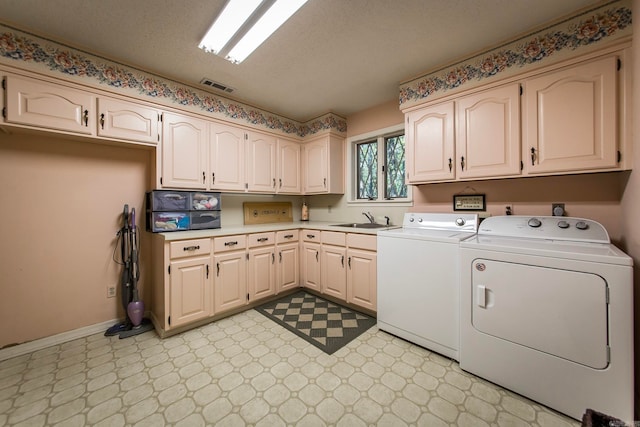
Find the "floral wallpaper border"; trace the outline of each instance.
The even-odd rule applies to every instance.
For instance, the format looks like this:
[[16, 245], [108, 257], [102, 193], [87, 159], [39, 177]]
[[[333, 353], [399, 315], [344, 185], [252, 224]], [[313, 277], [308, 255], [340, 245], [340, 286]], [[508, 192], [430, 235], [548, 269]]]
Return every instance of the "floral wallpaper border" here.
[[132, 89], [139, 95], [156, 99], [161, 99], [180, 106], [193, 107], [208, 113], [291, 135], [303, 137], [327, 130], [333, 130], [345, 134], [347, 127], [346, 120], [332, 113], [326, 114], [305, 123], [300, 123], [221, 97], [202, 91], [195, 90], [190, 87], [109, 61], [94, 56], [85, 52], [23, 32], [5, 25], [0, 25], [0, 57], [32, 64], [36, 64], [50, 72], [56, 72], [71, 77], [83, 77], [114, 89]]
[[[616, 1], [573, 17], [549, 29], [522, 38], [509, 44], [507, 48], [493, 50], [466, 60], [446, 69], [413, 80], [400, 86], [399, 104], [414, 104], [427, 98], [436, 93], [454, 89], [473, 81], [479, 81], [493, 77], [511, 68], [522, 67], [545, 60], [563, 50], [573, 50], [599, 42], [604, 39], [620, 33], [626, 29], [631, 30], [632, 14], [630, 7], [620, 6], [604, 9]], [[591, 12], [591, 16], [581, 17]], [[566, 28], [559, 28], [562, 24]]]

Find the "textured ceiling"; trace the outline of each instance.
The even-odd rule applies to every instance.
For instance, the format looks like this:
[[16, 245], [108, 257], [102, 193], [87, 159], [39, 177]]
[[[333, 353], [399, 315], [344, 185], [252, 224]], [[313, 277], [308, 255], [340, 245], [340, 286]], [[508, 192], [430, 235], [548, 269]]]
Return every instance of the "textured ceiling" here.
[[234, 64], [198, 49], [197, 44], [226, 0], [219, 0], [0, 0], [0, 20], [16, 27], [105, 57], [147, 71], [198, 87], [201, 79], [207, 77], [236, 89], [230, 98], [303, 122], [329, 112], [344, 116], [397, 98], [399, 83], [442, 64], [456, 60], [592, 4], [594, 0], [310, 0], [279, 30], [241, 64]]

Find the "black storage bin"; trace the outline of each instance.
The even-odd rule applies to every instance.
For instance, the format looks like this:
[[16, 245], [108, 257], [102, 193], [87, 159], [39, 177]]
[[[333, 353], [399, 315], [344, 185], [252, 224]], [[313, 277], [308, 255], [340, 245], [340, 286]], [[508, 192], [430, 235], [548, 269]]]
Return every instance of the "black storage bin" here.
[[191, 200], [190, 196], [190, 192], [182, 191], [173, 191], [155, 190], [146, 193], [147, 210], [154, 212], [186, 211], [190, 210], [190, 204]]

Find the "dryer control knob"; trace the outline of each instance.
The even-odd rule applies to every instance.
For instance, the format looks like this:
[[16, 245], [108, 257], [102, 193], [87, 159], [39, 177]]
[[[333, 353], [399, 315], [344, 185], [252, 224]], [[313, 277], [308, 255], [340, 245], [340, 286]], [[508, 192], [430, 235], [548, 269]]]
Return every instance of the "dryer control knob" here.
[[589, 228], [588, 224], [587, 223], [583, 221], [580, 221], [576, 223], [576, 228], [580, 230], [585, 230]]
[[466, 222], [463, 218], [457, 218], [455, 221], [456, 225], [459, 226], [464, 226]]
[[423, 218], [419, 217], [421, 218], [418, 218], [418, 222], [421, 223], [423, 222]]
[[541, 222], [539, 219], [535, 218], [532, 218], [528, 220], [528, 225], [531, 227], [536, 228], [540, 227], [542, 223]]
[[412, 222], [414, 222], [414, 217], [410, 217], [409, 221]]
[[559, 228], [564, 229], [569, 228], [570, 224], [566, 221], [559, 221], [557, 225], [558, 225]]

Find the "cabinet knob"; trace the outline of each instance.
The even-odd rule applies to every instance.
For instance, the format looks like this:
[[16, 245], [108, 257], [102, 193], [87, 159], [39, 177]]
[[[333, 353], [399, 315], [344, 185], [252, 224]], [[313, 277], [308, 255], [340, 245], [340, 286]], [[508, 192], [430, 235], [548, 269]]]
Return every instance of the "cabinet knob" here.
[[105, 120], [105, 116], [103, 112], [100, 116], [100, 124], [102, 129], [104, 129]]
[[449, 171], [452, 172], [452, 158], [447, 159], [449, 160], [448, 164], [449, 168]]
[[84, 123], [86, 128], [87, 126], [88, 128], [88, 118], [89, 114], [88, 110], [84, 110], [83, 117]]
[[202, 177], [203, 181], [203, 185], [205, 183], [206, 179], [206, 174], [203, 170], [202, 174], [203, 178]]
[[533, 146], [531, 149], [531, 158], [532, 166], [535, 166], [536, 154], [536, 150]]
[[461, 156], [461, 170], [464, 171], [465, 165], [465, 160], [464, 156]]

